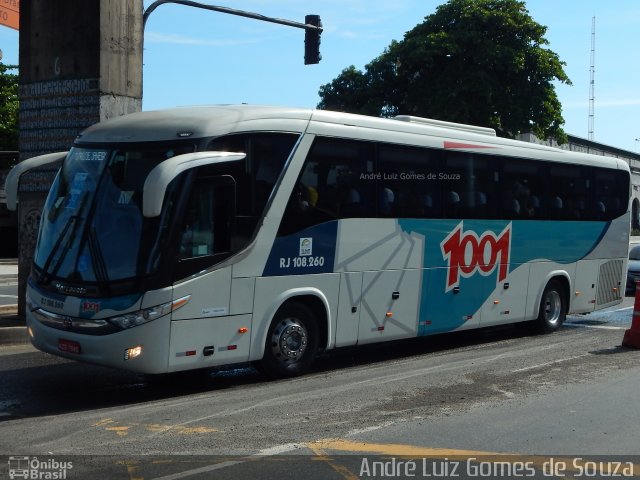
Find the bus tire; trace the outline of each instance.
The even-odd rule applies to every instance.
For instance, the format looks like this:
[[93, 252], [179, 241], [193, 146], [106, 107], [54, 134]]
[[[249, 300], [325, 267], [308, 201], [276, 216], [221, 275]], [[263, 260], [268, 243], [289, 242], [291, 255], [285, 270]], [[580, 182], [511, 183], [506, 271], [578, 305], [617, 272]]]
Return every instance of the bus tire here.
[[560, 328], [566, 318], [567, 308], [563, 285], [558, 280], [552, 279], [546, 286], [543, 292], [540, 304], [539, 313], [537, 321], [537, 329], [542, 333], [547, 333], [552, 332]]
[[259, 370], [271, 377], [278, 378], [292, 377], [303, 374], [309, 367], [313, 360], [318, 349], [318, 327], [315, 315], [306, 305], [296, 302], [291, 302], [284, 305], [278, 310], [268, 330], [264, 355], [258, 366]]

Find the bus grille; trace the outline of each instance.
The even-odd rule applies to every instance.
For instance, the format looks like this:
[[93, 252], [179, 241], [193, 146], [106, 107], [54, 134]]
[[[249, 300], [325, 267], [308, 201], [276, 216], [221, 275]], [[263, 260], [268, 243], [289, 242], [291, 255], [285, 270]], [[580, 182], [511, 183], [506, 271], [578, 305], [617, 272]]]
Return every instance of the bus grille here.
[[620, 299], [622, 294], [623, 287], [621, 283], [623, 266], [624, 260], [611, 260], [601, 265], [599, 271], [597, 291], [596, 299], [597, 305], [603, 305], [611, 303]]

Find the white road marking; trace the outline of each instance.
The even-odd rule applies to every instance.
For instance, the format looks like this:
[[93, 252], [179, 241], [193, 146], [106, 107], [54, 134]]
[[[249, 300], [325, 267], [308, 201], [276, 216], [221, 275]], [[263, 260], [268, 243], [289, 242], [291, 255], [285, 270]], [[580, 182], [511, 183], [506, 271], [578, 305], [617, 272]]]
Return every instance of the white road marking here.
[[169, 475], [160, 477], [157, 477], [153, 480], [175, 480], [180, 479], [199, 474], [213, 471], [241, 464], [246, 462], [246, 460], [238, 460], [236, 461], [228, 461], [216, 464], [206, 466]]
[[566, 323], [565, 325], [566, 327], [581, 328], [586, 328], [606, 330], [625, 330], [629, 327], [616, 326], [606, 325], [596, 325], [582, 324], [570, 323]]
[[526, 371], [542, 367], [545, 367], [565, 362], [590, 355], [591, 354], [584, 354], [575, 356], [548, 362], [535, 365], [519, 369], [513, 370], [512, 373], [517, 373]]
[[260, 457], [276, 455], [289, 452], [301, 448], [303, 445], [295, 443], [289, 443], [264, 449], [253, 455], [244, 457], [238, 460], [234, 460], [213, 464], [198, 468], [175, 473], [167, 476], [157, 477], [153, 480], [179, 480], [191, 476], [214, 471], [219, 470], [259, 459]]

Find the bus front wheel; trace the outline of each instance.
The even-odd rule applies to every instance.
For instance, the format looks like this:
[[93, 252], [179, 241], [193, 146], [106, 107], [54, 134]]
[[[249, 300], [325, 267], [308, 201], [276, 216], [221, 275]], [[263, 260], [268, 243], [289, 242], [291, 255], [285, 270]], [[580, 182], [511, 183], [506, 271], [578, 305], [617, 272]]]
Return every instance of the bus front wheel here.
[[318, 348], [318, 329], [315, 315], [307, 306], [301, 303], [293, 302], [284, 305], [278, 310], [270, 326], [267, 336], [264, 355], [262, 360], [257, 367], [264, 373], [272, 377], [280, 378], [297, 376], [305, 372], [309, 367], [314, 358]]
[[566, 317], [567, 307], [564, 293], [564, 289], [561, 283], [556, 280], [551, 280], [547, 285], [542, 295], [537, 323], [538, 328], [542, 333], [551, 332], [557, 330], [563, 323]]

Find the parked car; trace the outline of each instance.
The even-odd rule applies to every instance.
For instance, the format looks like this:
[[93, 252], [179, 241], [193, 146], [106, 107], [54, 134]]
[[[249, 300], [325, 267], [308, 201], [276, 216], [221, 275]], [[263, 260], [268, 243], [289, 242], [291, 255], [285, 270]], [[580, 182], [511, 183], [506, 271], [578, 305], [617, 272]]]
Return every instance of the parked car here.
[[635, 295], [635, 282], [640, 279], [640, 245], [636, 245], [630, 249], [629, 256], [627, 276], [626, 289], [626, 295]]

